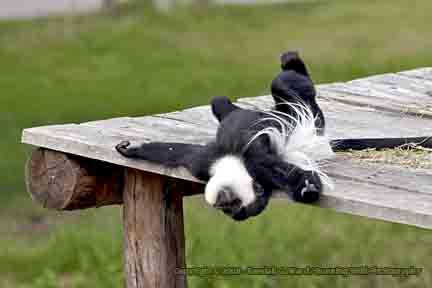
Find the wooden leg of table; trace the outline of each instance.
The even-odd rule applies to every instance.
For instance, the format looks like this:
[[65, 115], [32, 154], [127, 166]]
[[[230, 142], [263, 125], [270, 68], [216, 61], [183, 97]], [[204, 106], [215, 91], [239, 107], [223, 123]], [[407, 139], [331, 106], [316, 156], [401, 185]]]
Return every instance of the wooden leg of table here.
[[161, 288], [186, 287], [186, 276], [178, 275], [178, 268], [185, 268], [185, 249], [182, 196], [186, 184], [173, 178], [132, 169], [126, 169], [125, 174], [123, 223], [124, 221], [124, 250], [125, 288], [151, 288], [156, 287]]

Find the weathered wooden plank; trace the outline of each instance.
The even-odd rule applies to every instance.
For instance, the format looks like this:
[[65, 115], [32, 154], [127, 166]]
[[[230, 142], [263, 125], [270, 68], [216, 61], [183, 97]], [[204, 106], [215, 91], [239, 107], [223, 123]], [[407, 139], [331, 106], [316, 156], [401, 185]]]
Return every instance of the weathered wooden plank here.
[[[155, 117], [159, 117], [167, 119], [176, 120], [196, 125], [204, 128], [216, 130], [218, 125], [218, 121], [216, 119], [213, 115], [211, 110], [210, 105], [201, 106], [178, 111], [154, 115]], [[243, 103], [236, 102], [235, 104], [240, 106], [244, 108], [251, 108], [251, 106]]]
[[396, 74], [398, 74], [410, 77], [415, 78], [426, 80], [431, 80], [432, 82], [432, 67], [428, 67], [424, 68], [414, 69], [412, 70], [399, 72]]
[[[366, 91], [362, 91], [354, 90], [345, 83], [337, 83], [333, 84], [328, 84], [320, 86], [320, 89], [318, 89], [318, 99], [320, 102], [323, 98], [328, 101], [338, 102], [350, 105], [361, 107], [366, 107], [373, 108], [379, 110], [397, 113], [409, 114], [406, 108], [406, 103], [400, 103], [388, 98], [388, 97], [375, 94], [373, 97]], [[419, 113], [412, 113], [413, 115], [417, 115]]]
[[428, 118], [432, 118], [432, 81], [413, 77], [403, 74], [383, 74], [360, 79], [344, 83], [337, 83], [321, 85], [318, 86], [318, 95], [323, 98], [330, 99], [340, 102], [355, 105], [372, 107], [380, 110], [396, 112], [414, 115], [420, 115]]
[[430, 101], [412, 101], [406, 98], [402, 98], [391, 94], [387, 94], [376, 90], [372, 90], [362, 87], [342, 83], [338, 84], [332, 84], [320, 87], [318, 97], [356, 106], [370, 107], [379, 110], [428, 118], [432, 118], [432, 111], [430, 107]]
[[[172, 133], [181, 134], [185, 132], [203, 133], [206, 135], [214, 135], [214, 128], [210, 128], [205, 126], [201, 126], [197, 127], [192, 121], [184, 121], [175, 119], [171, 119], [168, 117], [159, 117], [163, 114], [156, 115], [139, 117], [123, 117], [104, 120], [92, 121], [83, 123], [79, 125], [86, 125], [108, 129], [118, 129], [135, 131], [138, 133], [144, 133], [151, 132], [151, 130], [156, 130], [158, 134]], [[194, 114], [186, 114], [192, 116]]]
[[432, 90], [432, 82], [431, 80], [415, 78], [416, 77], [409, 77], [403, 74], [388, 73], [386, 74], [376, 75], [361, 79], [352, 81], [353, 82], [360, 81], [364, 81], [362, 80], [368, 81], [372, 83], [385, 84], [392, 86], [396, 88], [401, 88], [406, 89], [412, 91], [422, 96], [421, 97], [427, 99], [425, 100], [431, 101], [430, 94]]
[[[337, 97], [340, 93], [346, 98], [352, 102], [347, 104], [357, 104], [357, 101], [363, 100], [365, 99], [371, 101], [370, 104], [374, 105], [374, 101], [380, 102], [381, 101], [390, 101], [395, 102], [400, 105], [403, 104], [417, 104], [420, 102], [416, 99], [411, 97], [401, 97], [396, 94], [390, 93], [390, 90], [386, 90], [376, 89], [377, 86], [370, 88], [366, 85], [355, 84], [347, 82], [348, 83], [334, 83], [330, 84], [320, 85], [318, 91], [318, 95], [327, 98], [333, 99], [332, 93], [335, 93]], [[339, 97], [334, 99], [339, 100]]]
[[[422, 127], [422, 135], [432, 135], [432, 129], [429, 120], [398, 113], [391, 113], [368, 107], [362, 107], [350, 105], [327, 99], [320, 98], [319, 102], [326, 116], [327, 124], [327, 129], [329, 136], [333, 138], [374, 137], [400, 137], [419, 136], [418, 128]], [[208, 106], [202, 106], [195, 109], [186, 109], [181, 112], [176, 112], [161, 114], [166, 118], [184, 121], [195, 124], [199, 127], [203, 127], [216, 129], [216, 122]], [[244, 108], [255, 109], [268, 109], [272, 108], [273, 102], [271, 96], [259, 96], [259, 97], [240, 98], [236, 103]]]
[[194, 124], [204, 128], [216, 130], [218, 125], [218, 121], [213, 117], [211, 109], [209, 105], [204, 105], [206, 106], [201, 106], [172, 112], [155, 115], [155, 117], [159, 117], [163, 118], [176, 120]]
[[[23, 131], [22, 142], [32, 145], [72, 154], [103, 161], [123, 166], [165, 175], [187, 180], [199, 182], [184, 169], [171, 169], [145, 161], [136, 160], [123, 157], [115, 150], [114, 146], [123, 140], [128, 139], [135, 143], [141, 143], [151, 141], [164, 141], [165, 138], [161, 137], [150, 139], [143, 136], [139, 137], [130, 135], [125, 132], [121, 135], [119, 131], [113, 131], [109, 129], [103, 129], [86, 125], [79, 125], [72, 124], [68, 125], [64, 125], [41, 127], [26, 129]], [[201, 142], [198, 138], [195, 142]]]
[[341, 179], [352, 180], [360, 183], [370, 183], [393, 189], [405, 191], [409, 193], [420, 193], [432, 195], [432, 170], [426, 169], [418, 169], [401, 167], [394, 165], [379, 163], [368, 163], [356, 161], [355, 157], [347, 153], [343, 153], [338, 155], [327, 164], [324, 169], [328, 174], [329, 176]]
[[89, 126], [105, 130], [110, 133], [115, 133], [122, 134], [126, 131], [125, 136], [131, 136], [135, 138], [145, 137], [153, 141], [178, 142], [200, 144], [204, 144], [214, 138], [216, 130], [183, 121], [178, 121], [171, 119], [161, 117], [145, 116], [145, 117], [127, 118], [117, 118], [105, 120], [88, 122], [80, 125], [83, 126]]
[[321, 207], [333, 209], [340, 212], [399, 223], [412, 225], [432, 229], [432, 198], [430, 194], [416, 193], [409, 193], [406, 191], [366, 182], [358, 182], [346, 179], [340, 179], [336, 178], [335, 183], [336, 189], [325, 194], [317, 205]]
[[[337, 138], [400, 137], [419, 136], [419, 128], [422, 135], [432, 135], [432, 128], [430, 120], [403, 114], [377, 110], [373, 108], [355, 106], [320, 98], [318, 101], [323, 110], [326, 117], [327, 133], [330, 138]], [[242, 98], [237, 102], [250, 105], [250, 107], [259, 107], [263, 109], [267, 109], [271, 108], [273, 104], [271, 96], [259, 96], [261, 97]]]
[[394, 100], [403, 102], [407, 102], [413, 104], [421, 105], [431, 101], [431, 97], [423, 92], [417, 91], [411, 88], [405, 87], [402, 85], [394, 85], [391, 81], [390, 77], [374, 77], [376, 78], [369, 77], [371, 78], [360, 79], [347, 82], [347, 85], [354, 88], [364, 89], [372, 95], [377, 94], [385, 95], [387, 92], [387, 97]]

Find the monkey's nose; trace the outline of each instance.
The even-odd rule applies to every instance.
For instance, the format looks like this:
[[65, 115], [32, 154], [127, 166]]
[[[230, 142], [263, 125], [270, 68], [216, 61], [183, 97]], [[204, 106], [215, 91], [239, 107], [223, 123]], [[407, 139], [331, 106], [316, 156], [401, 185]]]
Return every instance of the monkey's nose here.
[[223, 187], [218, 194], [215, 202], [214, 207], [217, 208], [224, 210], [228, 210], [233, 211], [231, 210], [236, 210], [241, 207], [242, 202], [232, 190], [230, 187]]

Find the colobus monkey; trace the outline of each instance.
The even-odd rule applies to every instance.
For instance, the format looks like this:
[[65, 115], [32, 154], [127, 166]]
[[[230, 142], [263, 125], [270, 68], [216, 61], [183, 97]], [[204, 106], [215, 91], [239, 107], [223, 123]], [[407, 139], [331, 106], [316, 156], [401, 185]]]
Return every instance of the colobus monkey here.
[[142, 159], [173, 168], [183, 166], [199, 179], [207, 182], [205, 189], [205, 200], [212, 206], [221, 210], [235, 220], [243, 220], [261, 213], [267, 205], [274, 190], [283, 190], [295, 201], [309, 203], [317, 201], [324, 187], [332, 187], [331, 179], [320, 169], [320, 162], [333, 156], [333, 150], [395, 147], [410, 142], [432, 142], [423, 137], [402, 139], [344, 139], [329, 141], [325, 134], [325, 122], [324, 115], [316, 101], [316, 91], [305, 64], [296, 52], [286, 52], [281, 57], [281, 71], [271, 83], [271, 92], [276, 105], [269, 111], [250, 110], [241, 108], [232, 103], [227, 97], [215, 97], [211, 103], [212, 112], [220, 123], [217, 132], [215, 140], [205, 145], [154, 142], [133, 146], [126, 140], [116, 146], [117, 151], [126, 157]]

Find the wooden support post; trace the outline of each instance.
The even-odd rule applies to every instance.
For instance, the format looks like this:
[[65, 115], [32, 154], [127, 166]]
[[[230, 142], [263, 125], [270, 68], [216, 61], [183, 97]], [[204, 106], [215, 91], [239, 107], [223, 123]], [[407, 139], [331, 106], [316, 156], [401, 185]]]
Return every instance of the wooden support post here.
[[39, 148], [34, 150], [26, 166], [26, 182], [28, 191], [35, 200], [41, 203], [44, 207], [59, 210], [75, 210], [115, 204], [124, 204], [124, 251], [125, 283], [127, 288], [139, 288], [143, 287], [160, 288], [186, 288], [186, 276], [182, 274], [180, 269], [185, 268], [185, 241], [183, 219], [183, 207], [182, 200], [183, 196], [203, 193], [203, 184], [111, 164], [104, 162], [67, 154], [51, 150]]
[[124, 244], [125, 288], [142, 288], [147, 287], [170, 288], [174, 287], [181, 288], [186, 287], [186, 277], [182, 275], [177, 275], [177, 269], [185, 267], [185, 248], [182, 195], [186, 186], [185, 182], [177, 179], [132, 169], [125, 169], [124, 202], [124, 212], [123, 216], [124, 226]]

